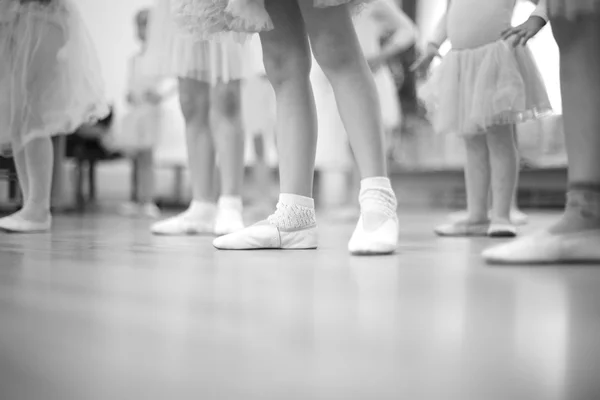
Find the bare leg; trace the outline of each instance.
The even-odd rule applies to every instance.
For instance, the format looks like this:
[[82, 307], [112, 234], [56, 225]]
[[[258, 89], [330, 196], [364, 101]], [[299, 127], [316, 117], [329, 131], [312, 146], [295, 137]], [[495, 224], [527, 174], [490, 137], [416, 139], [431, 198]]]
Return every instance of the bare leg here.
[[211, 110], [211, 118], [215, 144], [219, 160], [220, 183], [222, 196], [241, 196], [243, 183], [244, 169], [244, 136], [241, 119], [240, 96], [240, 81], [235, 81], [225, 84], [218, 84], [213, 91], [213, 98]]
[[372, 74], [362, 52], [347, 5], [335, 7], [319, 8], [312, 7], [312, 2], [300, 1], [301, 6], [315, 58], [332, 85], [341, 118], [346, 129], [362, 178], [387, 176], [387, 164], [384, 143], [385, 138], [382, 122], [380, 104]]
[[212, 202], [216, 201], [215, 184], [215, 152], [213, 138], [211, 130], [209, 113], [210, 107], [210, 87], [207, 83], [189, 79], [180, 79], [180, 95], [181, 107], [186, 124], [187, 151], [193, 197], [197, 201]]
[[24, 148], [27, 176], [29, 186], [27, 200], [19, 213], [22, 218], [29, 221], [38, 222], [46, 222], [50, 215], [50, 204], [52, 180], [53, 154], [52, 143], [50, 137], [32, 139]]
[[489, 153], [491, 169], [492, 209], [492, 221], [506, 223], [510, 223], [510, 213], [514, 200], [518, 175], [518, 157], [514, 134], [512, 125], [492, 127], [486, 136]]
[[154, 159], [152, 150], [145, 150], [138, 153], [136, 166], [138, 169], [137, 173], [138, 179], [138, 185], [137, 189], [138, 199], [137, 199], [140, 204], [150, 204], [154, 202]]
[[469, 138], [465, 138], [466, 152], [466, 159], [465, 174], [467, 197], [468, 223], [482, 223], [488, 221], [488, 201], [490, 182], [490, 156], [488, 148], [486, 135], [478, 135]]
[[277, 121], [276, 126], [279, 157], [280, 189], [282, 193], [290, 193], [312, 198], [314, 168], [317, 137], [316, 109], [309, 77], [311, 65], [310, 51], [303, 20], [296, 0], [266, 0], [266, 7], [275, 25], [275, 29], [261, 34], [265, 69], [276, 94], [277, 110]]
[[18, 152], [13, 155], [16, 168], [19, 185], [21, 189], [23, 200], [23, 205], [28, 201], [29, 195], [29, 180], [26, 161], [25, 151], [23, 150]]

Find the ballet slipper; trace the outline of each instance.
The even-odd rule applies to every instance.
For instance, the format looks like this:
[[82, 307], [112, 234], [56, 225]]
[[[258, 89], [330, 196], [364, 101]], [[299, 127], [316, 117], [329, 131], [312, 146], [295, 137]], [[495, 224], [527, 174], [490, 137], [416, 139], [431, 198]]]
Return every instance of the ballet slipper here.
[[486, 250], [481, 254], [488, 264], [545, 264], [568, 263], [595, 263], [600, 262], [600, 230], [589, 230], [575, 233], [559, 234], [554, 234], [547, 231], [542, 231]]
[[515, 225], [508, 221], [492, 221], [488, 229], [488, 236], [494, 238], [511, 238], [517, 236], [517, 229]]
[[490, 227], [490, 223], [487, 222], [483, 223], [455, 222], [435, 227], [434, 231], [438, 236], [447, 237], [467, 237], [488, 236], [488, 231]]
[[277, 226], [265, 220], [256, 224], [230, 234], [216, 238], [213, 242], [214, 247], [223, 250], [250, 250], [269, 249], [292, 250], [313, 249], [317, 249], [318, 240], [317, 227], [313, 226], [301, 229], [287, 231], [279, 229]]
[[43, 233], [48, 232], [51, 228], [52, 222], [52, 218], [48, 217], [46, 221], [42, 222], [38, 222], [30, 221], [24, 219], [18, 215], [12, 215], [0, 219], [0, 231], [4, 231], [8, 233]]
[[394, 253], [397, 249], [398, 245], [398, 238], [399, 230], [397, 217], [388, 219], [375, 229], [368, 229], [365, 225], [362, 214], [348, 244], [348, 251], [353, 255], [385, 255]]
[[151, 231], [154, 235], [173, 236], [200, 235], [213, 235], [215, 226], [214, 217], [208, 218], [200, 218], [191, 216], [189, 213], [184, 213], [156, 223], [151, 226]]

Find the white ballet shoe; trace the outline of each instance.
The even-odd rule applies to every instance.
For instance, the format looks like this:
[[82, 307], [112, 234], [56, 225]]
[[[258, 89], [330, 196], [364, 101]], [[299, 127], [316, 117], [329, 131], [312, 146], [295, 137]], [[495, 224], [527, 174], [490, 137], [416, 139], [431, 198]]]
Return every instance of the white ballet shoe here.
[[363, 216], [361, 215], [351, 238], [348, 244], [348, 250], [353, 255], [384, 255], [394, 253], [398, 247], [398, 238], [399, 230], [397, 218], [390, 218], [375, 230], [367, 230], [364, 225]]
[[151, 226], [151, 232], [156, 235], [171, 236], [200, 235], [212, 235], [214, 232], [214, 217], [208, 218], [203, 218], [193, 217], [187, 212], [154, 224]]
[[542, 264], [600, 262], [600, 230], [565, 234], [554, 234], [544, 231], [521, 238], [514, 241], [485, 250], [482, 255], [486, 262], [493, 264], [502, 264], [506, 265], [519, 264]]
[[292, 250], [317, 249], [318, 240], [317, 227], [315, 226], [297, 230], [289, 231], [280, 230], [277, 226], [266, 221], [262, 221], [256, 224], [230, 234], [216, 238], [213, 242], [214, 247], [223, 250], [248, 250], [271, 249]]
[[243, 220], [242, 214], [239, 210], [231, 208], [224, 208], [220, 207], [217, 215], [215, 225], [214, 232], [217, 236], [221, 236], [229, 234], [244, 229], [245, 226]]
[[146, 203], [148, 204], [144, 204], [139, 207], [139, 211], [142, 216], [147, 218], [156, 219], [160, 217], [161, 215], [161, 211], [157, 205], [153, 203]]
[[494, 238], [511, 238], [517, 236], [517, 230], [516, 226], [511, 223], [505, 222], [492, 222], [488, 229], [488, 236]]
[[488, 231], [490, 227], [490, 223], [481, 223], [475, 224], [464, 222], [454, 222], [452, 223], [444, 224], [439, 226], [434, 229], [434, 231], [438, 236], [447, 237], [479, 237], [488, 236]]
[[18, 215], [12, 215], [0, 219], [0, 230], [9, 233], [44, 233], [50, 231], [52, 223], [52, 218], [48, 217], [46, 221], [42, 222], [37, 222], [29, 221], [24, 219]]

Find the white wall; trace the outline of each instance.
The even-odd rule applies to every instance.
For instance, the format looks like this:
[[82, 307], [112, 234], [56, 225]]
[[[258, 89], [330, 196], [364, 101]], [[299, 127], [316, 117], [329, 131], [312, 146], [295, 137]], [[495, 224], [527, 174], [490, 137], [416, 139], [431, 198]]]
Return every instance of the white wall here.
[[111, 101], [120, 109], [123, 104], [125, 90], [128, 58], [135, 52], [138, 47], [134, 31], [133, 19], [137, 11], [152, 4], [153, 0], [77, 0], [76, 2], [96, 45], [106, 82], [107, 93]]

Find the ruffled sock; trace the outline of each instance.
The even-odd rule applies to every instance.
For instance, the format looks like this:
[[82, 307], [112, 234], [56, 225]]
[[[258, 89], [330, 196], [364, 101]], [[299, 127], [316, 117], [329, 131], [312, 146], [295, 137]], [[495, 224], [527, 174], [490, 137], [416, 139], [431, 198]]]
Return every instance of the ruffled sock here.
[[390, 180], [386, 177], [372, 177], [361, 180], [361, 188], [359, 198], [363, 220], [363, 225], [366, 231], [370, 231], [378, 229], [382, 224], [391, 219], [397, 219], [397, 200], [394, 192], [392, 189]]
[[268, 222], [276, 226], [283, 231], [292, 231], [315, 227], [316, 225], [316, 215], [314, 205], [314, 200], [311, 198], [294, 194], [284, 193], [280, 194], [276, 212], [268, 217]]

